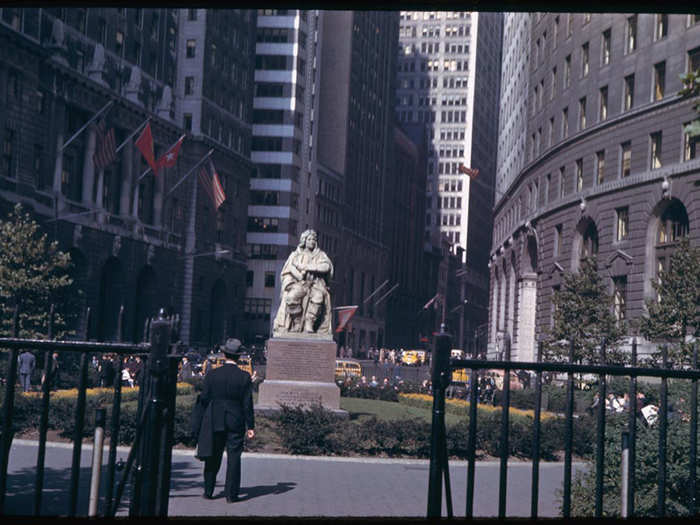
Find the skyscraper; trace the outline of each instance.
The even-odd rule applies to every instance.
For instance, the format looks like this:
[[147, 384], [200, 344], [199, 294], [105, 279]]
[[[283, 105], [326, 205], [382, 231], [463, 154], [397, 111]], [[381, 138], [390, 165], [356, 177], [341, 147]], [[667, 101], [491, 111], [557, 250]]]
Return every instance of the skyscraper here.
[[374, 11], [326, 11], [323, 16], [323, 40], [321, 44], [321, 81], [318, 93], [320, 100], [317, 129], [318, 137], [317, 153], [319, 181], [338, 197], [338, 224], [332, 243], [337, 242], [334, 294], [334, 304], [361, 306], [352, 321], [352, 329], [343, 342], [358, 351], [382, 344], [384, 337], [384, 305], [375, 308], [374, 300], [365, 301], [371, 293], [387, 279], [387, 247], [384, 242], [383, 209], [385, 192], [394, 190], [386, 186], [387, 173], [391, 168], [394, 137], [393, 110], [398, 13]]
[[[398, 75], [396, 113], [399, 123], [424, 123], [429, 130], [424, 239], [428, 250], [433, 246], [441, 247], [440, 235], [446, 236], [455, 252], [461, 247], [462, 259], [469, 265], [469, 273], [462, 272], [460, 300], [468, 299], [470, 307], [461, 309], [460, 335], [462, 339], [486, 322], [488, 255], [494, 180], [496, 168], [496, 139], [500, 77], [502, 13], [402, 11], [400, 15]], [[479, 171], [474, 181], [460, 172], [461, 165]]]
[[[248, 259], [247, 287], [245, 306], [247, 325], [246, 339], [267, 339], [280, 296], [278, 276], [289, 253], [294, 249], [303, 230], [313, 225], [315, 196], [318, 191], [314, 158], [314, 108], [317, 104], [316, 87], [318, 81], [319, 11], [259, 9], [257, 20], [252, 152], [251, 156], [256, 168], [251, 179], [247, 229]], [[321, 231], [319, 237], [320, 245], [332, 256], [333, 246]]]

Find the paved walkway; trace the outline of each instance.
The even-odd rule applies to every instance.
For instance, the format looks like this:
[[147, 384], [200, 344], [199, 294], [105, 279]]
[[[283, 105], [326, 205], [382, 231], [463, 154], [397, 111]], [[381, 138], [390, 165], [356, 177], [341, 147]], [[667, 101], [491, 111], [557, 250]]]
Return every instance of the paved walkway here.
[[[423, 460], [400, 460], [372, 458], [334, 458], [243, 453], [241, 501], [229, 505], [222, 496], [214, 500], [202, 499], [202, 463], [193, 457], [193, 451], [175, 449], [173, 453], [171, 492], [169, 516], [360, 517], [426, 517], [429, 461]], [[5, 515], [28, 515], [33, 507], [33, 492], [37, 445], [35, 441], [15, 440], [11, 451]], [[67, 515], [72, 444], [47, 443], [45, 488], [42, 515]], [[484, 517], [497, 515], [499, 462], [477, 462], [474, 515]], [[531, 463], [512, 462], [508, 469], [507, 516], [529, 517]], [[562, 487], [563, 463], [542, 463], [540, 473], [540, 516], [553, 517], [559, 514], [559, 496], [555, 493]], [[466, 462], [455, 461], [450, 463], [453, 503], [456, 516], [465, 516]], [[79, 515], [87, 514], [92, 445], [85, 444], [81, 460]], [[219, 475], [215, 497], [223, 492], [225, 460]], [[126, 459], [128, 448], [119, 447], [118, 457]], [[126, 501], [122, 504], [119, 515], [127, 515]], [[574, 464], [574, 471], [584, 468], [584, 464]], [[106, 449], [103, 462], [108, 459]], [[102, 491], [105, 487], [103, 474]]]

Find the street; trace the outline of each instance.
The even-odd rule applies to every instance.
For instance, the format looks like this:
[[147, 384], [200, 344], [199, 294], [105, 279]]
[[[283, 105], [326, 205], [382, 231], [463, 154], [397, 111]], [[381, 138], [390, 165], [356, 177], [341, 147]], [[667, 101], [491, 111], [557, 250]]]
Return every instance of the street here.
[[[373, 458], [340, 458], [293, 456], [247, 453], [243, 454], [241, 501], [234, 504], [227, 504], [223, 496], [213, 500], [202, 500], [202, 463], [193, 457], [193, 451], [174, 449], [173, 453], [169, 516], [251, 516], [270, 517], [279, 516], [302, 517], [424, 517], [426, 513], [429, 462], [425, 460], [400, 460]], [[37, 442], [15, 439], [10, 453], [8, 485], [5, 507], [5, 515], [28, 515], [32, 513]], [[48, 443], [42, 515], [67, 515], [69, 505], [68, 490], [72, 452], [72, 444]], [[477, 462], [476, 474], [474, 514], [481, 517], [497, 516], [499, 462]], [[530, 488], [531, 464], [526, 462], [509, 463], [508, 479], [507, 516], [528, 518], [530, 511]], [[563, 463], [542, 463], [540, 470], [539, 516], [558, 517], [559, 498], [556, 491], [562, 487]], [[455, 516], [465, 516], [467, 462], [451, 462], [450, 475]], [[88, 503], [92, 446], [84, 443], [82, 457], [78, 514], [86, 516]], [[225, 472], [225, 459], [219, 474], [215, 497], [222, 492]], [[117, 515], [127, 516], [128, 508], [124, 500]], [[119, 447], [118, 458], [126, 459], [128, 449]], [[106, 470], [104, 466], [100, 491], [104, 492]], [[573, 467], [574, 472], [586, 467], [578, 462]], [[104, 450], [103, 466], [107, 460], [107, 449]], [[117, 483], [123, 473], [117, 472]], [[128, 487], [123, 498], [130, 494]]]

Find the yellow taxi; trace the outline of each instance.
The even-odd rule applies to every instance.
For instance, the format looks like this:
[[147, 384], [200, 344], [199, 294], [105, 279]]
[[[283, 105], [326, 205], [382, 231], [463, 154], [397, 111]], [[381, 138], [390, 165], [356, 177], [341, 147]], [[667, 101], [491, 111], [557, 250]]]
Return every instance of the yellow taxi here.
[[335, 376], [336, 380], [340, 379], [344, 379], [348, 377], [362, 377], [362, 370], [361, 365], [358, 361], [350, 359], [336, 359], [336, 363]]
[[407, 350], [403, 351], [401, 358], [403, 364], [410, 366], [419, 366], [425, 364], [426, 356], [426, 350], [414, 349], [412, 350]]

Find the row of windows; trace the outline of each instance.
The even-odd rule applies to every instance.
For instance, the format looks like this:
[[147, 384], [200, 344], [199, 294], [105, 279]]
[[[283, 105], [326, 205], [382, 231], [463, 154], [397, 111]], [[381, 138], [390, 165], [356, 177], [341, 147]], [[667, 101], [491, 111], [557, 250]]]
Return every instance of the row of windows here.
[[[432, 217], [430, 213], [426, 213], [426, 226], [436, 225], [451, 226], [461, 226], [461, 214], [437, 214]], [[430, 220], [434, 217], [434, 223]]]
[[[652, 101], [659, 101], [665, 96], [666, 74], [666, 62], [662, 61], [653, 66], [653, 78]], [[623, 88], [622, 111], [632, 110], [635, 100], [635, 73], [623, 78]], [[598, 120], [603, 121], [607, 119], [609, 115], [608, 85], [599, 88], [597, 112]], [[542, 152], [545, 147], [542, 137], [542, 127], [531, 135], [528, 153], [529, 160], [533, 159]], [[587, 126], [587, 97], [582, 97], [578, 102], [578, 129], [583, 131]], [[561, 130], [560, 135], [561, 139], [567, 138], [569, 133], [569, 116], [568, 107], [564, 107], [561, 114]], [[548, 138], [546, 147], [550, 147], [554, 144], [555, 136], [555, 120], [552, 116], [549, 120]], [[689, 67], [700, 67], [700, 48], [689, 52]], [[536, 97], [541, 97], [541, 89], [538, 96], [536, 87]]]
[[439, 11], [402, 11], [400, 14], [400, 20], [425, 20], [456, 19], [470, 19], [470, 12], [466, 11], [445, 11], [447, 12]]
[[[634, 53], [639, 47], [638, 34], [638, 15], [634, 14], [626, 18], [624, 32], [624, 54]], [[669, 14], [655, 14], [652, 29], [651, 41], [660, 41], [668, 36]], [[608, 27], [601, 35], [600, 65], [609, 65], [612, 58], [611, 53], [612, 47], [611, 43], [612, 29]], [[544, 62], [547, 51], [547, 31], [544, 31], [541, 36], [537, 38], [533, 44], [533, 64], [536, 69], [540, 62]], [[584, 43], [581, 48], [581, 76], [587, 76], [589, 68], [589, 43]], [[557, 45], [560, 16], [555, 16], [553, 30], [553, 50]], [[573, 14], [569, 12], [567, 20], [567, 39], [573, 35]], [[688, 15], [687, 26], [695, 25], [698, 21], [697, 15]], [[584, 26], [589, 22], [590, 13], [584, 19]]]
[[[551, 172], [544, 177], [544, 192], [540, 196], [539, 189], [539, 182], [535, 181], [528, 186], [527, 201], [522, 205], [525, 193], [525, 189], [516, 203], [515, 209], [509, 210], [496, 227], [498, 234], [498, 238], [502, 238], [518, 221], [528, 214], [535, 211], [539, 205], [548, 204], [552, 179]], [[559, 167], [557, 197], [563, 198], [572, 191], [581, 192], [585, 185], [584, 158], [576, 160], [574, 166], [574, 187], [568, 180], [566, 166]], [[663, 133], [660, 131], [649, 134], [648, 159], [648, 169], [652, 170], [662, 167]], [[618, 153], [618, 178], [624, 178], [631, 175], [632, 159], [632, 141], [625, 141], [619, 144]], [[603, 184], [606, 180], [606, 149], [595, 152], [592, 161], [593, 172], [588, 185]], [[698, 158], [698, 146], [700, 142], [700, 137], [691, 137], [688, 133], [683, 133], [682, 161], [686, 162]]]

